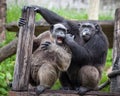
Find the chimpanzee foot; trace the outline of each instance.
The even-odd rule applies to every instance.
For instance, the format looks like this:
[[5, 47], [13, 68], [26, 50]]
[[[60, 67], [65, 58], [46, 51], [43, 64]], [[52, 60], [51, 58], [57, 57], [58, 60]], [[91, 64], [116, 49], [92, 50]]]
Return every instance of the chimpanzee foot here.
[[79, 95], [83, 95], [87, 92], [91, 91], [92, 89], [84, 87], [77, 87], [76, 90]]
[[44, 86], [39, 85], [39, 87], [38, 85], [35, 91], [38, 96], [43, 92], [46, 90], [44, 89], [48, 89]]

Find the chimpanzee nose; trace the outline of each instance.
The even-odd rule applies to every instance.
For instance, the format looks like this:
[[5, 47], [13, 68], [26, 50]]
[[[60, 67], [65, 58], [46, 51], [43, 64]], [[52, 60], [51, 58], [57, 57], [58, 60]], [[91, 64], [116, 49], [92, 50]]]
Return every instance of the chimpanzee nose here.
[[84, 29], [82, 33], [82, 36], [85, 36], [90, 34], [89, 29]]
[[90, 32], [89, 31], [88, 27], [87, 29], [86, 27], [83, 31], [86, 33]]

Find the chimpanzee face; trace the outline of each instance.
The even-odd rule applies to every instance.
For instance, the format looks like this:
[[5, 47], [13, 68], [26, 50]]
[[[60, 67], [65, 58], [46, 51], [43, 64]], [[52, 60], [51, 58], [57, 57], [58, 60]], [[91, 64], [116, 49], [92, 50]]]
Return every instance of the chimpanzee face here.
[[84, 41], [86, 41], [90, 40], [90, 39], [96, 32], [96, 26], [92, 23], [80, 23], [79, 25], [78, 23], [79, 29], [80, 34], [79, 32], [80, 37], [82, 37]]
[[65, 37], [67, 33], [67, 29], [63, 24], [59, 23], [58, 24], [52, 25], [50, 29], [50, 33], [51, 31], [52, 37], [56, 40], [54, 41], [58, 44], [63, 44]]

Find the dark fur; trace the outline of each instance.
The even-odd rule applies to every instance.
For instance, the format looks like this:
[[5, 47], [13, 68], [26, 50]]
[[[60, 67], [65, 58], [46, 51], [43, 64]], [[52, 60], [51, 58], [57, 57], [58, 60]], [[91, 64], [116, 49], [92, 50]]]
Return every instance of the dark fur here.
[[105, 64], [107, 53], [108, 47], [108, 43], [107, 39], [105, 35], [102, 31], [100, 26], [97, 24], [99, 26], [95, 26], [96, 30], [95, 35], [94, 35], [86, 42], [81, 38], [79, 34], [80, 34], [78, 23], [73, 21], [67, 20], [62, 17], [61, 17], [55, 13], [47, 9], [37, 6], [33, 6], [36, 12], [41, 14], [46, 21], [50, 24], [62, 23], [64, 25], [68, 28], [68, 32], [73, 35], [75, 36], [75, 41], [71, 41], [70, 39], [66, 39], [66, 42], [67, 44], [70, 48], [72, 52], [72, 60], [69, 68], [67, 72], [64, 72], [61, 74], [60, 81], [63, 87], [64, 88], [75, 89], [79, 91], [79, 93], [83, 93], [89, 90], [90, 89], [94, 89], [96, 88], [101, 77], [102, 71]]

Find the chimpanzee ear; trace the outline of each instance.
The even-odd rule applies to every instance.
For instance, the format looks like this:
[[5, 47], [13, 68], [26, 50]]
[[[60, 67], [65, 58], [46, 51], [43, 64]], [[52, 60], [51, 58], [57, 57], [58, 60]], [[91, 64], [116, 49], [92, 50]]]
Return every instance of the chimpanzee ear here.
[[97, 32], [100, 31], [102, 31], [102, 29], [100, 25], [96, 23], [94, 24], [95, 26], [95, 28]]
[[54, 25], [51, 25], [50, 28], [50, 32], [53, 32]]

